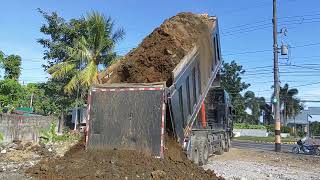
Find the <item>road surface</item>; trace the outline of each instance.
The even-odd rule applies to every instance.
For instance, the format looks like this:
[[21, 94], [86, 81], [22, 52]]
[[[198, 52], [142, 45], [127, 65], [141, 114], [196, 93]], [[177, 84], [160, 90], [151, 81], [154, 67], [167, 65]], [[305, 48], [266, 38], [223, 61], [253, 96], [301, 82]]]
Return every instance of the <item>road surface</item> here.
[[[274, 151], [275, 146], [274, 144], [262, 143], [247, 142], [237, 141], [232, 141], [232, 147], [238, 148], [241, 149], [252, 149], [266, 151]], [[281, 147], [282, 152], [291, 152], [292, 148], [296, 145], [292, 144], [282, 144]]]

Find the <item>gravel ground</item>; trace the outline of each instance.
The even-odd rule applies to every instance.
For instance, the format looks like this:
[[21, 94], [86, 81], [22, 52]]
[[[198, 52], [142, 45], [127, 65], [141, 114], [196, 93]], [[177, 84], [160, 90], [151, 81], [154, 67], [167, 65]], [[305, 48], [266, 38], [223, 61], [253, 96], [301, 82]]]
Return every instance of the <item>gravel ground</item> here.
[[234, 147], [231, 151], [220, 156], [214, 156], [209, 159], [208, 164], [204, 166], [204, 169], [209, 169], [214, 170], [216, 174], [221, 176], [227, 179], [298, 179], [320, 179], [320, 158], [318, 157], [302, 155], [295, 156], [291, 154], [285, 153], [278, 153], [249, 150], [235, 149]]

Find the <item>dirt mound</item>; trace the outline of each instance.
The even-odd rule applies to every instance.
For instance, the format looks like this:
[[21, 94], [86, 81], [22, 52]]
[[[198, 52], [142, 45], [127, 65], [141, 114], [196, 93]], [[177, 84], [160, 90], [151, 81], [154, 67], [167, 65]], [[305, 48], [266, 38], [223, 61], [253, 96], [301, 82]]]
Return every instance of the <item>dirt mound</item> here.
[[110, 67], [108, 69], [104, 74], [102, 79], [102, 83], [117, 83], [121, 82], [136, 83], [146, 83], [166, 81], [170, 86], [172, 75], [172, 71], [182, 59], [197, 43], [201, 34], [208, 32], [210, 22], [207, 16], [203, 15], [198, 15], [190, 13], [181, 13], [163, 22], [161, 26], [157, 28], [149, 35], [145, 38], [139, 46], [131, 51], [122, 59]]
[[[80, 143], [69, 150], [65, 156], [57, 159], [45, 159], [35, 166], [27, 170], [27, 173], [32, 176], [41, 179], [152, 179], [222, 179], [217, 177], [216, 177], [213, 171], [206, 171], [190, 162], [181, 154], [174, 155], [175, 150], [172, 151], [171, 147], [178, 148], [178, 146], [170, 146], [167, 150], [168, 152], [173, 151], [167, 155], [165, 159], [157, 159], [139, 152], [130, 150], [92, 150], [86, 151]], [[181, 150], [177, 152], [182, 153]]]

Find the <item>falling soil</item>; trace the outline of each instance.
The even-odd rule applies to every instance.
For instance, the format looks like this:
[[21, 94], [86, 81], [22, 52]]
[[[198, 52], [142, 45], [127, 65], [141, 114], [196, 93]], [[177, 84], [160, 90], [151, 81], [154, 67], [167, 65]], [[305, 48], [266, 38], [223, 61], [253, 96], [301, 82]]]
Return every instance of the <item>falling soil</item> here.
[[172, 80], [172, 72], [174, 69], [187, 53], [191, 51], [193, 47], [197, 44], [201, 35], [209, 32], [210, 22], [207, 16], [188, 13], [180, 13], [175, 16], [167, 20], [159, 27], [154, 30], [151, 34], [146, 37], [138, 47], [130, 51], [126, 56], [110, 67], [102, 74], [102, 83], [117, 83], [121, 82], [136, 83], [142, 83], [161, 82], [166, 81], [169, 86]]
[[83, 145], [79, 144], [75, 146], [66, 153], [65, 156], [57, 159], [47, 159], [42, 161], [38, 164], [26, 171], [26, 173], [36, 178], [43, 179], [223, 179], [218, 177], [211, 171], [206, 171], [202, 168], [194, 164], [185, 157], [180, 148], [175, 142], [174, 140], [168, 140], [168, 143], [172, 143], [166, 151], [167, 156], [163, 159], [158, 159], [137, 151], [129, 150], [85, 150]]

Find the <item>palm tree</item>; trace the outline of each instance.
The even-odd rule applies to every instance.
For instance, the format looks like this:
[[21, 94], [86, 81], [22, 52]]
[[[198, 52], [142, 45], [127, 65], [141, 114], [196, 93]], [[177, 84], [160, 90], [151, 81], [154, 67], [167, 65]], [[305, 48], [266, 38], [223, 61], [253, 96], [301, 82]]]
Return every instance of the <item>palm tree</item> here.
[[63, 62], [53, 65], [48, 71], [53, 79], [61, 79], [71, 75], [71, 79], [67, 83], [64, 88], [66, 92], [70, 93], [75, 90], [78, 85], [87, 88], [94, 84], [99, 83], [98, 76], [99, 68], [103, 67], [104, 69], [108, 64], [108, 63], [114, 59], [116, 55], [113, 51], [114, 46], [119, 40], [123, 38], [124, 34], [123, 30], [118, 30], [113, 33], [113, 23], [110, 17], [108, 18], [97, 12], [91, 12], [84, 18], [84, 22], [86, 26], [86, 34], [80, 37], [74, 42], [72, 47], [68, 47], [67, 49], [69, 57]]
[[295, 88], [289, 89], [289, 85], [287, 83], [282, 87], [280, 87], [280, 94], [279, 92], [280, 98], [280, 106], [284, 107], [281, 113], [282, 113], [284, 120], [285, 125], [286, 123], [288, 118], [290, 118], [296, 116], [303, 108], [303, 106], [301, 104], [299, 99], [295, 97], [298, 93], [298, 89]]
[[244, 94], [244, 98], [246, 107], [250, 109], [252, 113], [248, 116], [248, 120], [249, 118], [251, 124], [258, 124], [259, 122], [259, 117], [261, 113], [260, 104], [260, 99], [255, 96], [254, 92], [250, 91], [248, 91]]

